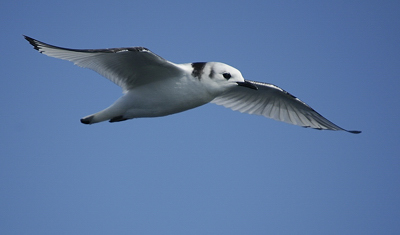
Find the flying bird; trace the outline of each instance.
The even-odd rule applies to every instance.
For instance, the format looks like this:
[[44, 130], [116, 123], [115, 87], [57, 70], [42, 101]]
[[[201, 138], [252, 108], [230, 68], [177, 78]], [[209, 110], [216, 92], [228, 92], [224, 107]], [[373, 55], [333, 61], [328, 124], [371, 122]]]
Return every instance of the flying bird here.
[[92, 124], [105, 121], [118, 122], [141, 117], [159, 117], [182, 112], [209, 103], [213, 103], [242, 112], [263, 116], [295, 125], [322, 130], [339, 130], [357, 134], [362, 131], [347, 130], [340, 127], [325, 118], [304, 102], [282, 89], [272, 84], [245, 80], [239, 70], [226, 64], [218, 62], [203, 62], [176, 64], [166, 60], [144, 47], [133, 47], [102, 49], [71, 49], [50, 45], [27, 36], [23, 36], [39, 52], [51, 57], [67, 60], [81, 67], [92, 69], [121, 87], [123, 91], [123, 95], [109, 107], [99, 112], [82, 118], [81, 122], [85, 124]]

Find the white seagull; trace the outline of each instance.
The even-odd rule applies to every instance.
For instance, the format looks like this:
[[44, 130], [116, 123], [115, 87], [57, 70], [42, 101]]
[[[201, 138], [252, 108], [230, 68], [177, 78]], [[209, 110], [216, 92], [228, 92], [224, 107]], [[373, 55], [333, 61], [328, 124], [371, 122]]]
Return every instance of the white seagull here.
[[203, 62], [180, 64], [176, 64], [166, 60], [143, 47], [136, 47], [101, 49], [68, 49], [47, 44], [27, 36], [23, 36], [38, 51], [48, 56], [71, 61], [81, 67], [92, 69], [121, 87], [124, 94], [114, 104], [99, 112], [82, 118], [81, 122], [85, 124], [92, 124], [104, 121], [117, 122], [135, 118], [164, 116], [188, 110], [211, 102], [234, 110], [263, 116], [295, 125], [323, 130], [340, 130], [352, 133], [361, 133], [361, 131], [354, 131], [346, 130], [329, 121], [301, 100], [282, 89], [271, 84], [245, 80], [240, 71], [226, 64], [217, 62]]

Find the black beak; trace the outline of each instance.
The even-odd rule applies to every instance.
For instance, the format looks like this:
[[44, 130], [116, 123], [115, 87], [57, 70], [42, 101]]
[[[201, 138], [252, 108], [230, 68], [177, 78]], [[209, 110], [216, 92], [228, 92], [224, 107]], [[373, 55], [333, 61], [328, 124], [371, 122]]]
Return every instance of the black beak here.
[[256, 90], [258, 90], [258, 87], [252, 83], [248, 81], [245, 80], [244, 82], [237, 82], [238, 85], [241, 86]]

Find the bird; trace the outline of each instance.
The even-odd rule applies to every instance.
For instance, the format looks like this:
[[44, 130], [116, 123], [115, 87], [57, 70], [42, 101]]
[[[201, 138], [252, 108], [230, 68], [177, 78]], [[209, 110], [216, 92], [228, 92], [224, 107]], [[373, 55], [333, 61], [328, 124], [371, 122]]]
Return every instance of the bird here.
[[116, 84], [122, 88], [123, 95], [111, 105], [103, 110], [79, 119], [84, 124], [92, 124], [107, 121], [113, 123], [135, 118], [152, 117], [159, 117], [174, 114], [198, 107], [205, 104], [210, 103], [224, 106], [233, 110], [262, 116], [295, 125], [322, 130], [344, 131], [355, 134], [361, 133], [361, 131], [343, 129], [325, 118], [304, 102], [288, 92], [273, 84], [254, 81], [244, 79], [240, 71], [232, 66], [219, 62], [198, 62], [179, 64], [168, 61], [144, 47], [128, 47], [101, 49], [72, 49], [51, 45], [32, 38], [28, 36], [23, 35], [26, 40], [39, 52], [48, 56], [73, 62], [75, 65], [93, 70]]

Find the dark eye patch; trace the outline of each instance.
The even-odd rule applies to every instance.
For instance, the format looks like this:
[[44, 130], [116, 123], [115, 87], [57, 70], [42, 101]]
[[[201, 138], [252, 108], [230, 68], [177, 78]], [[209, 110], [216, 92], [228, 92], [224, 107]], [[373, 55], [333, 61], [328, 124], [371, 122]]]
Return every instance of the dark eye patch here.
[[229, 73], [223, 73], [223, 77], [228, 80], [231, 78], [231, 74]]

